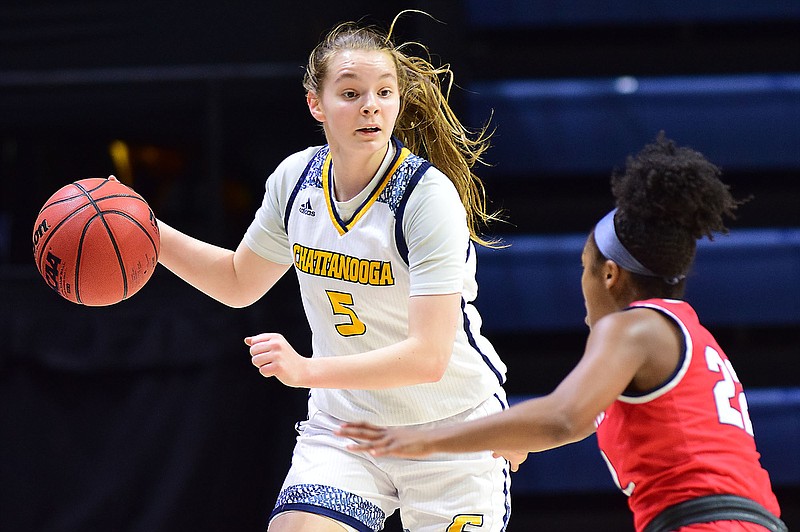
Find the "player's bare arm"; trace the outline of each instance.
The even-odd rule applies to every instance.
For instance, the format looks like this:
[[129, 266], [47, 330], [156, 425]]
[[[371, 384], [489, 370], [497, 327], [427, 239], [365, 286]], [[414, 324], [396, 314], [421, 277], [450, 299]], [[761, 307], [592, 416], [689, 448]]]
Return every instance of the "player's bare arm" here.
[[274, 333], [264, 333], [245, 339], [254, 364], [264, 376], [277, 378], [286, 385], [298, 387], [364, 389], [379, 389], [438, 381], [444, 373], [450, 358], [458, 320], [460, 294], [414, 296], [409, 299], [409, 335], [405, 340], [376, 350], [344, 357], [306, 358], [297, 353], [282, 336]]
[[159, 220], [159, 227], [163, 244], [159, 262], [182, 279], [209, 296], [231, 307], [244, 307], [253, 303], [265, 294], [289, 268], [290, 265], [274, 263], [259, 256], [242, 243], [233, 251], [199, 240], [180, 231]]

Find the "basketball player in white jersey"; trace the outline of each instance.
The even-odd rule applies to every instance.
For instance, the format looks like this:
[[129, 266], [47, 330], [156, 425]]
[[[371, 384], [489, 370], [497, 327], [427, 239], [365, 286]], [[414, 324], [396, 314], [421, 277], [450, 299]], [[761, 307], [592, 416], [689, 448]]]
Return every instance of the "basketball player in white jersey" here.
[[486, 211], [482, 183], [471, 170], [489, 144], [485, 128], [471, 135], [454, 115], [440, 84], [452, 74], [447, 67], [436, 68], [425, 59], [407, 55], [391, 42], [391, 34], [349, 23], [337, 26], [311, 53], [304, 80], [309, 111], [324, 129], [326, 144], [308, 148], [287, 157], [267, 180], [263, 202], [237, 250], [231, 251], [196, 240], [161, 222], [161, 263], [196, 288], [229, 306], [242, 307], [257, 301], [293, 266], [313, 337], [311, 357], [299, 355], [279, 333], [265, 332], [246, 339], [253, 363], [265, 377], [275, 377], [288, 386], [310, 388], [308, 419], [301, 424], [291, 467], [270, 518], [269, 531], [377, 531], [398, 508], [404, 528], [415, 532], [473, 531], [497, 532], [505, 530], [510, 514], [508, 462], [487, 452], [442, 454], [423, 460], [380, 458], [346, 449], [349, 442], [333, 433], [343, 422], [364, 420], [383, 425], [439, 426], [485, 416], [505, 409], [505, 367], [490, 343], [480, 333], [481, 318], [471, 303], [477, 295], [474, 244], [493, 245], [479, 235], [479, 229], [495, 217]]

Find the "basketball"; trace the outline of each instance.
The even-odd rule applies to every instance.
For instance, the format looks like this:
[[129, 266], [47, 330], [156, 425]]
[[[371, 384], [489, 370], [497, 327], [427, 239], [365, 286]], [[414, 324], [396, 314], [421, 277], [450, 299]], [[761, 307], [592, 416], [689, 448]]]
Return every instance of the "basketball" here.
[[33, 252], [36, 266], [46, 283], [62, 297], [74, 303], [89, 306], [103, 306], [112, 305], [131, 297], [140, 290], [151, 277], [156, 267], [160, 248], [160, 238], [156, 218], [146, 201], [132, 189], [111, 176], [107, 179], [93, 178], [78, 180], [59, 189], [45, 203], [38, 214], [33, 231]]

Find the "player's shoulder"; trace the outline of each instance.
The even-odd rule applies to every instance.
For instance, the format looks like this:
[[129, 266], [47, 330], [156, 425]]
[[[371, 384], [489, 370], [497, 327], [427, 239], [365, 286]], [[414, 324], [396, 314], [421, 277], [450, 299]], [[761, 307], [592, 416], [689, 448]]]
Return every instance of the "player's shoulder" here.
[[672, 327], [669, 323], [669, 318], [662, 313], [650, 307], [643, 306], [627, 307], [622, 311], [612, 312], [598, 320], [592, 328], [592, 335], [597, 336], [602, 336], [619, 345], [623, 344], [633, 346], [638, 345], [644, 347], [651, 345], [655, 342], [660, 342], [662, 337], [671, 333]]
[[289, 188], [293, 187], [296, 180], [303, 172], [309, 163], [320, 150], [323, 146], [311, 146], [307, 148], [293, 153], [284, 158], [275, 168], [267, 181], [267, 187]]
[[318, 145], [316, 146], [310, 146], [302, 150], [295, 152], [288, 156], [279, 164], [278, 168], [285, 168], [289, 169], [300, 168], [304, 168], [311, 160], [323, 147]]
[[460, 198], [457, 188], [450, 178], [435, 166], [431, 165], [425, 171], [416, 187], [415, 192], [417, 197], [422, 196], [430, 198], [434, 197], [437, 198], [448, 197], [452, 199], [457, 199], [460, 203]]

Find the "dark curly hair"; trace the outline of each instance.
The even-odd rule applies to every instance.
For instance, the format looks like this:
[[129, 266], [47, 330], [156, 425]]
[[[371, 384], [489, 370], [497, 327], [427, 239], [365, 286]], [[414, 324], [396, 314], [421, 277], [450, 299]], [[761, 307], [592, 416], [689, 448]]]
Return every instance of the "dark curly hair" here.
[[[731, 195], [729, 186], [720, 180], [721, 170], [709, 161], [699, 152], [687, 147], [679, 147], [661, 131], [654, 142], [646, 145], [635, 157], [628, 156], [624, 173], [614, 172], [611, 178], [611, 189], [618, 209], [614, 220], [616, 233], [620, 241], [635, 258], [659, 277], [633, 274], [638, 286], [651, 297], [681, 297], [686, 285], [684, 279], [689, 272], [695, 256], [697, 240], [705, 236], [713, 241], [715, 233], [729, 233], [723, 218], [736, 219], [735, 210], [748, 199], [737, 200]], [[682, 279], [676, 284], [670, 284], [666, 279]]]

